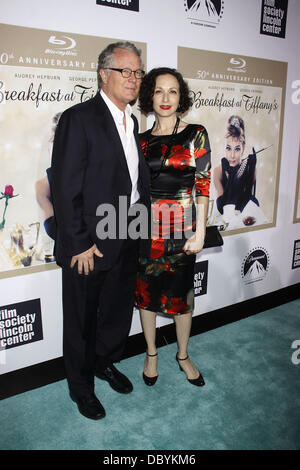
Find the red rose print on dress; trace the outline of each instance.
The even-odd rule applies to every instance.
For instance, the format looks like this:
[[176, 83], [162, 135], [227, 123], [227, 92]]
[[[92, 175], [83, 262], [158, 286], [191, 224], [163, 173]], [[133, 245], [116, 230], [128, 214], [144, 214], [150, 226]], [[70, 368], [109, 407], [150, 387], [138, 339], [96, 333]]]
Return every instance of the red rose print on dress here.
[[187, 308], [187, 306], [186, 302], [179, 298], [175, 297], [170, 298], [170, 300], [164, 293], [161, 297], [161, 304], [165, 313], [172, 314], [170, 315], [175, 315], [186, 312]]
[[175, 314], [181, 313], [186, 311], [187, 307], [187, 306], [186, 302], [179, 298], [175, 298], [175, 297], [170, 299], [170, 303], [171, 305], [169, 310], [168, 313]]
[[136, 299], [138, 299], [138, 302], [142, 309], [148, 306], [150, 302], [150, 294], [148, 290], [148, 284], [145, 282], [139, 279], [137, 279], [136, 290]]
[[177, 169], [182, 170], [186, 169], [189, 166], [191, 157], [189, 149], [185, 149], [178, 145], [179, 146], [173, 146], [171, 150], [172, 150], [173, 154], [168, 158], [166, 162], [166, 166], [171, 166]]

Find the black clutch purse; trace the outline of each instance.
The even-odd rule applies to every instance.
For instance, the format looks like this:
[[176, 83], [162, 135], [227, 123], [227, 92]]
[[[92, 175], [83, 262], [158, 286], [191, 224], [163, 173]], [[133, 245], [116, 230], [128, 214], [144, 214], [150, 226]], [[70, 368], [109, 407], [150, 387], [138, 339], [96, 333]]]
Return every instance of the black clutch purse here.
[[[221, 246], [224, 244], [223, 239], [219, 231], [217, 226], [207, 226], [206, 229], [206, 234], [203, 249]], [[164, 254], [168, 256], [171, 255], [177, 254], [182, 252], [187, 239], [183, 236], [182, 238], [178, 239], [164, 239]]]
[[217, 226], [213, 225], [211, 226], [207, 226], [206, 229], [206, 234], [203, 249], [215, 247], [222, 246], [224, 242], [219, 230]]

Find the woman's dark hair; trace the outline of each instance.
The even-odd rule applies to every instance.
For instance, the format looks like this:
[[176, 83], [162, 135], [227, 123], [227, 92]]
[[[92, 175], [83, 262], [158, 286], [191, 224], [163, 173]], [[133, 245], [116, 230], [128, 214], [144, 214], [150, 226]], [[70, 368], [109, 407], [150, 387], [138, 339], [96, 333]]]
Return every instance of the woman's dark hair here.
[[179, 88], [180, 98], [178, 107], [177, 112], [184, 113], [191, 107], [193, 103], [187, 83], [184, 80], [181, 74], [175, 69], [164, 67], [155, 68], [146, 74], [142, 81], [140, 89], [139, 98], [139, 104], [140, 108], [143, 113], [148, 114], [153, 111], [153, 99], [154, 91], [156, 84], [156, 80], [158, 76], [163, 75], [169, 74], [175, 77], [179, 84]]
[[225, 136], [226, 138], [231, 137], [235, 138], [240, 139], [244, 145], [246, 141], [245, 136], [245, 125], [243, 120], [240, 116], [234, 115], [233, 115], [229, 118], [228, 123], [227, 132]]

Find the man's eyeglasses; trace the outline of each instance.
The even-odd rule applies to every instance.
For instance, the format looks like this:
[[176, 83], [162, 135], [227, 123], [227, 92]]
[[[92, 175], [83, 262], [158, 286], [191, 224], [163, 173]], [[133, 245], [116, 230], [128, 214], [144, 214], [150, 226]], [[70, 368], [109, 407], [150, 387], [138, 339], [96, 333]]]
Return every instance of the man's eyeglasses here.
[[131, 77], [132, 73], [134, 73], [135, 78], [140, 79], [145, 75], [145, 73], [144, 71], [140, 69], [134, 70], [134, 71], [128, 68], [121, 69], [121, 68], [106, 67], [105, 69], [113, 70], [115, 71], [119, 71], [125, 79]]

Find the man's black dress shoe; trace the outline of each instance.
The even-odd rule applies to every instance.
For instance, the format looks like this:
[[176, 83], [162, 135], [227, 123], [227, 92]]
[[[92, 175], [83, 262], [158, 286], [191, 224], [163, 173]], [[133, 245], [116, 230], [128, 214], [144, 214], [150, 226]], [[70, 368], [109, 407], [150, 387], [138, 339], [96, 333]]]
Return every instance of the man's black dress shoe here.
[[70, 397], [77, 405], [80, 413], [84, 416], [91, 419], [97, 420], [105, 417], [105, 410], [96, 396], [92, 392], [86, 395], [78, 397], [70, 392]]
[[126, 394], [132, 392], [133, 388], [132, 384], [126, 376], [120, 372], [112, 364], [102, 368], [96, 368], [95, 376], [99, 378], [107, 381], [114, 390], [120, 393]]

